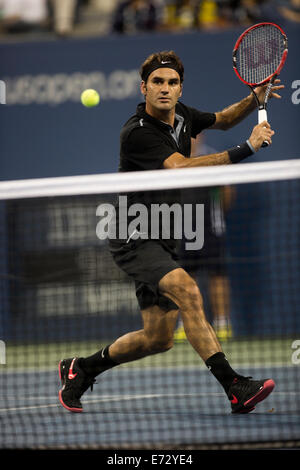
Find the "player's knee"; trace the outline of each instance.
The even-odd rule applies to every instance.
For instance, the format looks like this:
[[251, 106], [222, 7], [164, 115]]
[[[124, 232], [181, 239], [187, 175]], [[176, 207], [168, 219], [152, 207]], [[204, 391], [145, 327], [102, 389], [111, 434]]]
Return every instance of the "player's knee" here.
[[163, 338], [157, 337], [159, 338], [152, 337], [148, 342], [148, 346], [150, 354], [160, 353], [165, 352], [169, 350], [173, 347], [173, 337], [168, 338]]
[[165, 287], [165, 291], [170, 293], [173, 296], [171, 297], [176, 299], [180, 308], [185, 308], [187, 305], [197, 307], [201, 304], [202, 306], [202, 297], [199, 289], [197, 284], [192, 277], [188, 275], [185, 271], [182, 270], [169, 277], [167, 285], [163, 287]]
[[191, 280], [184, 288], [184, 291], [185, 297], [189, 298], [192, 302], [198, 302], [202, 300], [201, 295], [198, 287], [195, 281]]
[[178, 289], [178, 297], [179, 303], [181, 308], [189, 307], [194, 309], [195, 307], [196, 309], [200, 306], [202, 306], [202, 297], [199, 289], [197, 284], [192, 278], [188, 278]]

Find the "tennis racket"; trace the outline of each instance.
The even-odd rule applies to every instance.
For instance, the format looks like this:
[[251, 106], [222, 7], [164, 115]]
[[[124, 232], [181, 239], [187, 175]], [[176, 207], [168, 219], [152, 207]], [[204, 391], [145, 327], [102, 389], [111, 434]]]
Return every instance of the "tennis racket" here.
[[[277, 25], [273, 23], [265, 23], [267, 22], [254, 25], [247, 29], [238, 39], [233, 50], [233, 68], [238, 78], [245, 84], [250, 87], [255, 99], [258, 109], [258, 124], [267, 120], [267, 104], [272, 87], [276, 78], [280, 73], [285, 63], [288, 51], [288, 42], [287, 37], [283, 30]], [[261, 104], [254, 90], [255, 87], [263, 85], [268, 83], [262, 104]], [[269, 142], [264, 142], [262, 146], [267, 146]]]

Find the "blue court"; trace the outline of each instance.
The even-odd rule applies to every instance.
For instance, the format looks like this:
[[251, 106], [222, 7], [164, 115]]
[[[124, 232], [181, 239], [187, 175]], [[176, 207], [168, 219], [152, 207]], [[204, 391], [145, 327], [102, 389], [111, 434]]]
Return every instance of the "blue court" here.
[[291, 441], [300, 441], [300, 393], [295, 393], [296, 385], [300, 380], [300, 367], [261, 367], [244, 371], [256, 377], [265, 377], [272, 376], [276, 383], [276, 387], [272, 394], [251, 413], [247, 415], [232, 415], [229, 403], [221, 388], [205, 369], [192, 367], [145, 368], [147, 369], [121, 367], [110, 371], [99, 377], [92, 393], [88, 391], [82, 399], [84, 412], [79, 414], [71, 413], [61, 407], [58, 401], [58, 390], [60, 386], [57, 372], [53, 370], [40, 372], [29, 371], [9, 372], [2, 375], [1, 386], [0, 413], [1, 428], [0, 433], [0, 448], [123, 448], [158, 448], [172, 446], [184, 446], [205, 447], [213, 444], [268, 443]]

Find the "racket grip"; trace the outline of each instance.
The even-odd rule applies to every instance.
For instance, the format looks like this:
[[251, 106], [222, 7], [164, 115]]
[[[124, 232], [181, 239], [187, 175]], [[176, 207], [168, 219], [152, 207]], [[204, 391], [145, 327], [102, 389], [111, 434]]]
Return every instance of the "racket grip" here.
[[259, 124], [264, 121], [267, 121], [267, 113], [266, 109], [263, 108], [258, 110], [258, 122]]
[[[264, 121], [267, 121], [267, 113], [266, 109], [263, 108], [258, 110], [258, 122], [259, 124]], [[262, 145], [262, 147], [265, 147], [269, 145], [270, 144], [266, 141], [264, 141]]]

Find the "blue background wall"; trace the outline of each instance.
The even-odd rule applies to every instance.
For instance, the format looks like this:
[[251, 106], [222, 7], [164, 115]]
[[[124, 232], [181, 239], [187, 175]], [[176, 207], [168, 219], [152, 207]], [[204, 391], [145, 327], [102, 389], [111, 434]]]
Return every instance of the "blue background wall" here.
[[[186, 74], [182, 102], [203, 110], [216, 111], [244, 97], [248, 92], [235, 76], [231, 64], [231, 52], [240, 30], [212, 34], [194, 33], [183, 35], [145, 35], [138, 37], [121, 37], [0, 45], [0, 78], [7, 84], [7, 104], [0, 106], [0, 180], [112, 172], [118, 171], [119, 130], [140, 102], [138, 67], [150, 52], [166, 49], [174, 49], [184, 62]], [[228, 219], [228, 255], [230, 259], [230, 277], [233, 291], [232, 302], [232, 316], [236, 334], [292, 334], [300, 330], [300, 321], [297, 312], [300, 301], [300, 288], [299, 241], [300, 237], [299, 182], [272, 184], [243, 185], [237, 189], [236, 201]], [[290, 26], [286, 29], [289, 39], [289, 56], [281, 77], [286, 87], [282, 94], [283, 100], [272, 100], [269, 106], [269, 119], [276, 133], [271, 147], [256, 154], [250, 161], [282, 160], [299, 157], [300, 77], [299, 46], [299, 28]], [[228, 148], [247, 139], [258, 116], [254, 113], [247, 120], [229, 132], [211, 131], [206, 132], [206, 144], [217, 150]], [[4, 256], [7, 251], [5, 227], [3, 223], [0, 248], [2, 255], [2, 306], [0, 328], [0, 339], [8, 329], [19, 324], [11, 320], [10, 327], [4, 328], [11, 319], [8, 311], [7, 282], [5, 274], [9, 274], [8, 263]], [[95, 88], [101, 93], [101, 104], [93, 109], [86, 109], [80, 103], [81, 90], [89, 87]], [[99, 320], [96, 314], [95, 325], [89, 332], [99, 337]], [[6, 208], [2, 205], [0, 215], [3, 222]], [[17, 318], [22, 324], [24, 317], [19, 313]]]
[[[1, 156], [0, 179], [9, 179], [111, 172], [118, 170], [119, 132], [122, 125], [135, 110], [136, 104], [140, 101], [138, 68], [146, 56], [155, 50], [174, 49], [185, 63], [186, 76], [182, 101], [203, 110], [217, 111], [249, 94], [247, 88], [236, 78], [231, 65], [231, 52], [240, 30], [210, 34], [193, 33], [185, 35], [144, 35], [140, 37], [113, 37], [94, 39], [0, 45], [0, 76], [7, 84], [7, 106], [0, 106], [0, 124]], [[271, 102], [269, 107], [270, 121], [277, 134], [274, 138], [274, 145], [255, 156], [254, 160], [274, 160], [297, 157], [300, 107], [292, 103], [292, 83], [300, 77], [299, 50], [299, 28], [291, 27], [286, 29], [289, 39], [289, 54], [286, 66], [281, 75], [286, 87], [281, 102]], [[255, 112], [251, 117], [234, 129], [226, 133], [213, 131], [207, 133], [207, 144], [220, 151], [246, 139], [258, 117]], [[85, 109], [80, 103], [80, 92], [90, 86], [99, 90], [102, 97], [101, 105], [94, 109]]]

